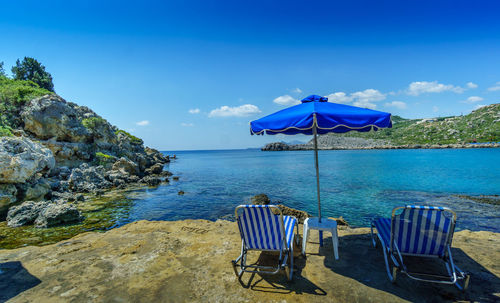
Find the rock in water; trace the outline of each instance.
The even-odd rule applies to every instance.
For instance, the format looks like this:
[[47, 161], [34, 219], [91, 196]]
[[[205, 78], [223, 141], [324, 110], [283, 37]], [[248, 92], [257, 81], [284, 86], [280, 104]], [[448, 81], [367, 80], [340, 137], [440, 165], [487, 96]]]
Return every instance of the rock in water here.
[[9, 227], [17, 227], [32, 224], [37, 218], [42, 210], [43, 210], [49, 206], [49, 202], [42, 202], [26, 201], [20, 205], [11, 207], [8, 212], [7, 219], [7, 223]]
[[161, 183], [161, 179], [158, 177], [151, 176], [147, 176], [140, 180], [141, 183], [147, 184], [151, 186], [156, 186], [160, 184]]
[[37, 173], [42, 172], [47, 172], [54, 168], [55, 164], [55, 160], [51, 151], [40, 144], [36, 143], [25, 137], [0, 137], [0, 183], [22, 183], [31, 178]]
[[68, 204], [56, 204], [49, 207], [44, 208], [36, 219], [35, 224], [36, 227], [46, 228], [63, 224], [74, 223], [81, 221], [83, 219], [80, 213], [76, 207], [72, 205]]
[[262, 193], [263, 194], [260, 194], [256, 195], [251, 198], [251, 203], [255, 205], [267, 205], [271, 202], [268, 196], [267, 195]]
[[[306, 218], [310, 217], [310, 216], [307, 212], [291, 208], [279, 203], [282, 203], [278, 201], [277, 202], [278, 206], [284, 216], [294, 216], [298, 219], [299, 223], [303, 223]], [[251, 203], [255, 205], [267, 205], [272, 204], [268, 196], [267, 195], [262, 193], [254, 196], [251, 199]]]
[[333, 220], [335, 220], [337, 222], [337, 226], [339, 226], [339, 228], [343, 227], [348, 228], [349, 226], [348, 222], [342, 217], [344, 216], [341, 216], [337, 218], [331, 217], [327, 218]]
[[264, 151], [283, 151], [290, 150], [290, 146], [288, 144], [281, 142], [273, 142], [275, 143], [270, 143], [265, 145], [261, 150]]
[[146, 174], [161, 174], [163, 170], [164, 165], [157, 163], [150, 167], [145, 170]]

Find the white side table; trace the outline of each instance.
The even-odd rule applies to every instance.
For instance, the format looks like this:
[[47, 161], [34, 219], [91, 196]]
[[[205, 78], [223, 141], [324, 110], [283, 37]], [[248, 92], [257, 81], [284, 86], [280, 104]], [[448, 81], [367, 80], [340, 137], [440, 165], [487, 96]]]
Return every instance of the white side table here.
[[332, 241], [335, 260], [339, 260], [338, 251], [338, 244], [337, 221], [329, 219], [325, 218], [322, 218], [320, 223], [317, 217], [310, 217], [312, 218], [307, 218], [304, 222], [303, 238], [302, 253], [305, 257], [306, 245], [309, 234], [309, 229], [313, 229], [321, 231], [327, 231], [331, 232], [332, 236]]

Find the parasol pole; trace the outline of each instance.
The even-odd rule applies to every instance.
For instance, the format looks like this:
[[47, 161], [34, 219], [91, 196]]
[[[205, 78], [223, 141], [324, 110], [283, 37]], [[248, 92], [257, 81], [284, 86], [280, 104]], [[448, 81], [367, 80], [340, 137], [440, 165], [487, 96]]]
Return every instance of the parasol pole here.
[[[319, 223], [321, 223], [321, 214], [320, 193], [319, 173], [318, 156], [317, 135], [317, 123], [316, 114], [314, 114], [313, 117], [313, 129], [314, 141], [315, 163], [316, 175], [317, 187], [317, 191], [318, 209], [319, 213], [318, 220], [319, 218]], [[319, 233], [319, 237], [320, 245], [322, 248], [323, 244], [323, 233], [320, 229]]]

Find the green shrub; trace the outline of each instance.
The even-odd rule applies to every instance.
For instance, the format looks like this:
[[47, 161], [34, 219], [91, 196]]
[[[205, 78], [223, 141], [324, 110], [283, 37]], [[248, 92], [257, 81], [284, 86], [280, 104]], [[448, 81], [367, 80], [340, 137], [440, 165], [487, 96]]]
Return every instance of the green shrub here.
[[100, 126], [106, 123], [106, 120], [100, 117], [89, 117], [91, 118], [86, 118], [82, 120], [82, 124], [85, 125], [83, 126], [90, 130], [94, 130]]
[[31, 81], [27, 80], [16, 80], [5, 77], [0, 77], [0, 103], [24, 104], [34, 98], [53, 93], [45, 89], [41, 88], [35, 83]]
[[95, 155], [95, 159], [98, 164], [100, 165], [107, 166], [115, 162], [116, 159], [117, 158], [111, 155], [105, 154], [101, 152], [97, 152]]
[[52, 94], [51, 92], [45, 89], [41, 88], [35, 83], [31, 81], [20, 80], [16, 80], [5, 77], [0, 77], [0, 126], [15, 128], [19, 127], [21, 123], [20, 118], [20, 112], [23, 106], [29, 101], [34, 98], [43, 96], [48, 94]]
[[0, 125], [0, 137], [8, 136], [12, 136], [11, 128], [7, 126], [4, 126]]
[[135, 136], [134, 136], [127, 132], [123, 130], [118, 130], [114, 133], [117, 135], [121, 133], [127, 136], [131, 142], [131, 143], [139, 145], [141, 145], [143, 144], [143, 140]]

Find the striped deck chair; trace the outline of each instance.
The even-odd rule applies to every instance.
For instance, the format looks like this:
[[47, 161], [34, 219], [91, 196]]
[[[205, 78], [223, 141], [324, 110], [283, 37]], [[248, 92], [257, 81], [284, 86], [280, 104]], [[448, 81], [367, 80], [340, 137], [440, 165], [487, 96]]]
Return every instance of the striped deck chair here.
[[[395, 283], [397, 271], [404, 273], [410, 278], [421, 281], [448, 284], [455, 284], [459, 289], [464, 290], [468, 287], [469, 275], [460, 270], [454, 263], [451, 252], [451, 244], [456, 221], [456, 213], [447, 208], [428, 206], [406, 206], [393, 209], [391, 219], [381, 218], [372, 221], [371, 228], [372, 241], [375, 248], [377, 243], [374, 236], [373, 228], [375, 227], [383, 250], [387, 272], [390, 281]], [[409, 272], [403, 261], [403, 256], [432, 257], [442, 259], [445, 263], [448, 276], [425, 273], [417, 273]], [[394, 265], [391, 272], [390, 260]]]
[[[241, 277], [244, 272], [271, 274], [275, 274], [284, 269], [288, 280], [291, 280], [293, 275], [293, 247], [294, 235], [293, 230], [296, 226], [298, 235], [298, 222], [296, 218], [291, 216], [284, 216], [279, 208], [274, 205], [239, 205], [235, 211], [236, 217], [242, 241], [241, 254], [236, 260], [232, 261], [233, 267], [238, 277]], [[251, 250], [262, 251], [274, 251], [279, 252], [279, 259], [276, 267], [268, 266], [260, 266], [256, 264], [246, 264], [246, 260], [247, 252]]]

